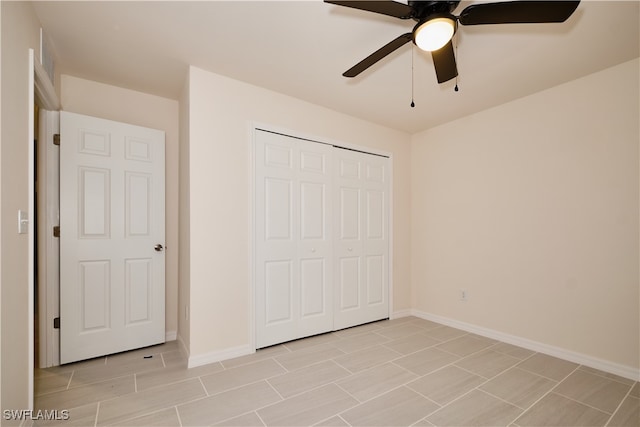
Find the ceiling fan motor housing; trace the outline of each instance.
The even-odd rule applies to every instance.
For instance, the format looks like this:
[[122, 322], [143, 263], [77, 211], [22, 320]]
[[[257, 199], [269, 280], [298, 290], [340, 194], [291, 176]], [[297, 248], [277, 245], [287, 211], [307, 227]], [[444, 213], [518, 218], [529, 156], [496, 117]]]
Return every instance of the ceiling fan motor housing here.
[[461, 1], [408, 1], [408, 5], [411, 9], [411, 16], [407, 17], [415, 20], [419, 23], [432, 16], [441, 15], [452, 16], [452, 13]]

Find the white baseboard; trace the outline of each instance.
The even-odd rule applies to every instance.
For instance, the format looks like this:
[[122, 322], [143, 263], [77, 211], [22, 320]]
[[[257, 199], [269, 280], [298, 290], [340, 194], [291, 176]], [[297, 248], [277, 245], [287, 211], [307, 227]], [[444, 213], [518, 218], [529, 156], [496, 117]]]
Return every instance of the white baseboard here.
[[402, 310], [395, 311], [390, 315], [390, 319], [395, 319], [405, 317], [412, 316], [413, 314], [411, 309], [406, 309]]
[[185, 343], [182, 337], [178, 335], [177, 338], [179, 350], [181, 355], [184, 359], [189, 360], [189, 352]]
[[177, 339], [177, 331], [165, 331], [165, 341], [173, 341]]
[[204, 365], [221, 361], [251, 354], [256, 351], [248, 345], [244, 345], [242, 346], [234, 347], [218, 351], [197, 355], [190, 355], [188, 358], [188, 368], [191, 368]]
[[411, 315], [479, 335], [497, 340], [551, 356], [556, 357], [616, 375], [636, 381], [640, 381], [640, 369], [604, 360], [591, 356], [547, 344], [508, 334], [502, 332], [433, 314], [416, 310], [410, 310]]

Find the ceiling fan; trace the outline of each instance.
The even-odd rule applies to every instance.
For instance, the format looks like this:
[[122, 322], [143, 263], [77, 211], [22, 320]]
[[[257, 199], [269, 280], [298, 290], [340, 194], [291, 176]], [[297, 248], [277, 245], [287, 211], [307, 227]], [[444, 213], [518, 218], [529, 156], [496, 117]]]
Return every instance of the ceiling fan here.
[[381, 14], [406, 20], [411, 19], [417, 22], [412, 31], [401, 35], [373, 53], [345, 72], [342, 76], [349, 77], [356, 76], [402, 46], [411, 41], [420, 49], [431, 52], [438, 82], [442, 83], [452, 79], [458, 75], [453, 46], [451, 40], [459, 24], [466, 26], [471, 25], [527, 23], [556, 23], [566, 21], [577, 8], [579, 1], [514, 1], [474, 4], [464, 8], [458, 17], [451, 14], [461, 1], [410, 1], [406, 4], [388, 0], [360, 1], [343, 1], [323, 0], [327, 3]]

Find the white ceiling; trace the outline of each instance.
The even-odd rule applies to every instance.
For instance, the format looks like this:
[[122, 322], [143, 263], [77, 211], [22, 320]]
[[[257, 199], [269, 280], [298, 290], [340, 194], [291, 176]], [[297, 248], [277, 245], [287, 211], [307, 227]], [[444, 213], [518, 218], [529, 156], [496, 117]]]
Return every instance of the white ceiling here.
[[[341, 76], [344, 71], [397, 36], [412, 29], [414, 22], [328, 4], [318, 1], [303, 1], [93, 2], [33, 2], [36, 12], [53, 45], [57, 58], [56, 67], [60, 72], [175, 99], [179, 97], [189, 64], [390, 127], [412, 133], [560, 84], [638, 57], [640, 49], [640, 1], [583, 1], [569, 20], [561, 24], [460, 26], [456, 37], [460, 92], [454, 92], [455, 81], [437, 85], [430, 54], [414, 49], [414, 90], [415, 108], [410, 107], [412, 87], [412, 44], [407, 44], [356, 78], [348, 79]], [[454, 12], [457, 16], [464, 7], [477, 2], [463, 1]]]

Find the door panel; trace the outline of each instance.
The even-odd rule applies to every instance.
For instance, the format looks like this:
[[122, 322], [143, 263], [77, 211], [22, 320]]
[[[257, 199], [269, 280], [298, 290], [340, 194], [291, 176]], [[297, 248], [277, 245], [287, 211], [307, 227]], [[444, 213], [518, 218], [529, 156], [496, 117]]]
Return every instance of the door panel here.
[[385, 318], [389, 316], [388, 279], [389, 242], [388, 233], [388, 158], [334, 147], [260, 130], [255, 130], [255, 270], [256, 348]]
[[255, 139], [255, 222], [256, 344], [257, 348], [332, 330], [333, 293], [331, 285], [332, 271], [332, 239], [331, 218], [326, 218], [332, 210], [331, 182], [332, 178], [331, 147], [264, 131], [256, 130]]
[[66, 363], [165, 342], [165, 319], [164, 252], [154, 250], [155, 245], [164, 245], [164, 132], [61, 111], [60, 199], [60, 278], [60, 362]]
[[387, 266], [389, 249], [388, 228], [388, 191], [387, 172], [388, 158], [349, 150], [337, 149], [334, 154], [339, 167], [334, 180], [340, 194], [335, 218], [340, 227], [335, 239], [334, 249], [336, 270], [336, 278], [340, 291], [336, 297], [334, 315], [334, 329], [340, 329], [389, 317], [388, 280], [388, 271]]

